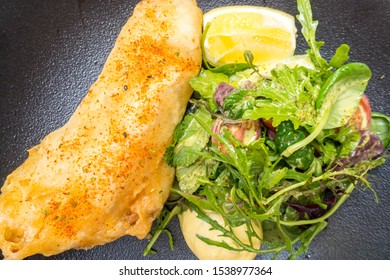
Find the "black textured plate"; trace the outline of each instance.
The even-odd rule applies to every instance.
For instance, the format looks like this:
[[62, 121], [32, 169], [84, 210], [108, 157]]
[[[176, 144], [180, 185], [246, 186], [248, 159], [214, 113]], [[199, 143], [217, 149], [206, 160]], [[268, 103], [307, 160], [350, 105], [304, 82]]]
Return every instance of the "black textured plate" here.
[[[137, 1], [119, 0], [56, 0], [0, 0], [0, 186], [7, 176], [28, 157], [26, 150], [39, 142], [47, 134], [65, 123], [97, 77], [113, 45], [121, 27], [130, 15]], [[313, 16], [319, 20], [318, 39], [326, 42], [323, 53], [326, 58], [330, 57], [337, 46], [344, 42], [351, 46], [351, 60], [364, 62], [372, 68], [373, 75], [366, 92], [370, 99], [373, 110], [390, 115], [390, 45], [388, 28], [390, 24], [390, 0], [312, 0]], [[376, 204], [371, 192], [356, 190], [347, 202], [329, 221], [329, 226], [319, 235], [303, 258], [318, 259], [390, 259], [390, 161], [373, 172], [370, 180], [379, 197], [379, 204]], [[87, 251], [73, 250], [51, 257], [51, 259], [195, 259], [185, 244], [175, 219], [170, 227], [174, 235], [175, 249], [171, 252], [165, 235], [154, 245], [159, 254], [144, 258], [141, 253], [147, 244], [146, 240], [139, 240], [133, 237], [125, 237], [104, 246], [99, 246]], [[295, 0], [227, 1], [197, 1], [204, 13], [214, 7], [225, 5], [261, 5], [280, 9], [293, 15], [297, 14]], [[300, 34], [297, 53], [303, 53], [306, 47]], [[269, 255], [259, 255], [259, 259], [269, 259]], [[29, 259], [44, 258], [37, 255]]]

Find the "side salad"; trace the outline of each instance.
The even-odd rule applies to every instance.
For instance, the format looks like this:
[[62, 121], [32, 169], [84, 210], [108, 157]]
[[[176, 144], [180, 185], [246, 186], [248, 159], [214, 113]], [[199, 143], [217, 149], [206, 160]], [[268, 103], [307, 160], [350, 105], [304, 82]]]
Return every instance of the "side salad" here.
[[[298, 20], [302, 27], [301, 31], [309, 47], [306, 57], [310, 67], [306, 65], [290, 67], [282, 62], [266, 73], [255, 64], [253, 55], [249, 50], [244, 52], [245, 63], [228, 64], [213, 68], [205, 59], [203, 69], [190, 83], [194, 90], [186, 115], [174, 132], [174, 142], [166, 151], [165, 160], [176, 169], [176, 183], [171, 192], [171, 196], [157, 223], [144, 255], [156, 252], [151, 248], [162, 232], [167, 232], [173, 247], [172, 237], [166, 227], [175, 216], [191, 211], [222, 239], [194, 233], [199, 240], [205, 244], [236, 252], [249, 252], [255, 254], [273, 254], [275, 259], [281, 251], [287, 250], [290, 259], [294, 259], [307, 250], [311, 242], [327, 225], [327, 219], [333, 215], [357, 187], [371, 190], [377, 201], [377, 196], [367, 177], [369, 171], [384, 163], [387, 156], [386, 149], [390, 142], [390, 118], [383, 114], [371, 111], [368, 98], [364, 93], [372, 73], [366, 64], [358, 62], [349, 62], [349, 45], [342, 44], [329, 61], [320, 55], [323, 44], [315, 39], [318, 22], [313, 20], [310, 2], [306, 0], [298, 0]], [[245, 242], [235, 229], [243, 226], [246, 237]], [[256, 224], [261, 224], [262, 232], [258, 231]]]

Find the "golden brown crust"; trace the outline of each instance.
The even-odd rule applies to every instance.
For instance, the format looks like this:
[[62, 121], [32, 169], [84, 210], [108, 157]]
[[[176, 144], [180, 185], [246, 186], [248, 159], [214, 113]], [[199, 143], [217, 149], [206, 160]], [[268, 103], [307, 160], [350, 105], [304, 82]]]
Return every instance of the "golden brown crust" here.
[[45, 137], [41, 143], [30, 150], [28, 159], [6, 179], [0, 198], [0, 247], [6, 259], [20, 259], [38, 253], [46, 255], [56, 254], [71, 248], [89, 248], [96, 245], [104, 244], [127, 234], [143, 238], [148, 234], [152, 223], [159, 214], [167, 198], [174, 176], [174, 170], [164, 162], [163, 157], [166, 147], [171, 143], [173, 130], [184, 114], [185, 107], [192, 91], [187, 81], [199, 72], [201, 61], [200, 41], [202, 20], [202, 13], [193, 0], [142, 1], [135, 9], [133, 15], [123, 28], [101, 74], [66, 125]]

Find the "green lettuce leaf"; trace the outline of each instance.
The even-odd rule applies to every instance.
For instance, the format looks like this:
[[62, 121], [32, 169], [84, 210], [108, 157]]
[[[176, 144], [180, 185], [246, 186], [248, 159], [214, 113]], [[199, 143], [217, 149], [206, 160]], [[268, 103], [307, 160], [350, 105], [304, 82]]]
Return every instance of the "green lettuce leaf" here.
[[382, 142], [385, 148], [389, 145], [390, 141], [390, 117], [378, 112], [372, 112], [372, 119], [370, 127], [370, 131], [375, 134], [378, 135]]
[[[179, 166], [188, 166], [194, 163], [199, 157], [199, 152], [203, 150], [207, 144], [209, 140], [209, 135], [191, 114], [187, 115], [177, 128], [174, 134], [174, 139], [173, 150], [169, 151], [173, 153], [172, 158], [172, 165], [176, 167]], [[209, 127], [211, 127], [212, 123], [212, 119], [210, 114], [202, 105], [196, 111], [194, 115], [201, 119], [203, 123]]]
[[280, 65], [272, 71], [272, 81], [265, 80], [261, 83], [256, 91], [255, 95], [262, 98], [256, 100], [256, 107], [252, 109], [246, 110], [243, 114], [243, 118], [248, 119], [257, 119], [261, 118], [268, 119], [273, 119], [273, 126], [278, 126], [281, 122], [289, 120], [294, 124], [295, 130], [301, 125], [311, 124], [314, 118], [314, 107], [313, 94], [311, 88], [306, 86], [310, 81], [310, 70], [303, 67], [299, 67], [292, 69], [285, 65]]
[[214, 73], [213, 71], [207, 70], [202, 69], [202, 70], [198, 76], [191, 79], [189, 83], [190, 83], [191, 87], [201, 95], [201, 97], [207, 101], [211, 109], [213, 110], [217, 107], [215, 103], [213, 98], [215, 93], [215, 90], [220, 83], [224, 82], [229, 84], [229, 77], [222, 73]]
[[337, 49], [334, 56], [331, 59], [329, 63], [330, 65], [331, 66], [335, 68], [340, 68], [345, 62], [349, 60], [349, 52], [350, 48], [348, 45], [344, 44], [341, 44]]

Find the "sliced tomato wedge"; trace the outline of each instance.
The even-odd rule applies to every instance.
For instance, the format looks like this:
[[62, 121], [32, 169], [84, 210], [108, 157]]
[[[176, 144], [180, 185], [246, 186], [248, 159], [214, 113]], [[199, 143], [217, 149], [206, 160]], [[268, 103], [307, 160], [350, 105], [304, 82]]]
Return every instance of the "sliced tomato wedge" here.
[[[247, 145], [260, 138], [261, 134], [261, 123], [257, 120], [248, 120], [240, 123], [234, 124], [228, 124], [224, 123], [221, 119], [217, 119], [213, 127], [212, 132], [216, 134], [221, 134], [224, 128], [229, 130], [236, 139], [246, 145]], [[212, 141], [217, 144], [218, 148], [225, 153], [226, 153], [223, 145], [216, 139], [212, 137]]]
[[351, 118], [348, 123], [352, 125], [354, 125], [360, 130], [365, 130], [369, 129], [372, 117], [372, 112], [368, 97], [364, 94], [363, 95], [357, 109], [353, 116]]

